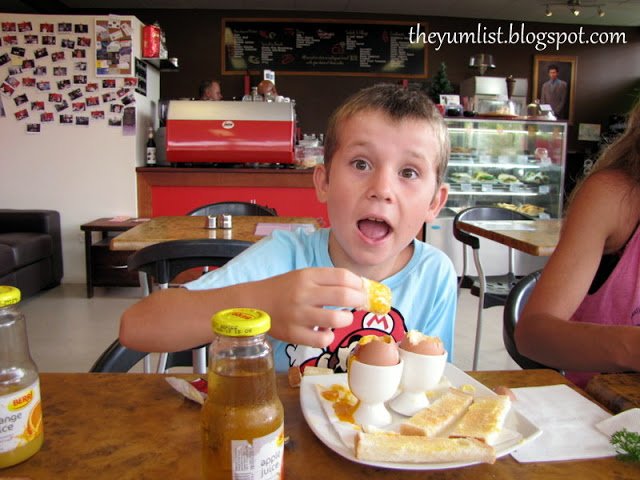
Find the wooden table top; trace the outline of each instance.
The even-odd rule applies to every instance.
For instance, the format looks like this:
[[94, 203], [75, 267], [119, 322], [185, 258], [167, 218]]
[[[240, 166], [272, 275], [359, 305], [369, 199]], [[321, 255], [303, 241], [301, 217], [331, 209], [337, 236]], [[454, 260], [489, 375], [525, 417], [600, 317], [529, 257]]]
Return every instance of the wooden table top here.
[[468, 232], [494, 241], [523, 252], [536, 256], [551, 256], [558, 242], [562, 223], [562, 219], [548, 219], [546, 220], [511, 220], [461, 221], [457, 224]]
[[119, 220], [114, 217], [102, 217], [83, 224], [80, 227], [82, 231], [125, 231], [149, 220], [146, 218], [128, 218], [125, 220]]
[[640, 373], [617, 373], [615, 374], [599, 374], [592, 378], [587, 385], [586, 390], [590, 395], [614, 413], [616, 413], [633, 408], [640, 408]]
[[[185, 399], [167, 384], [162, 374], [42, 373], [41, 378], [45, 438], [43, 448], [26, 462], [2, 471], [1, 476], [37, 479], [144, 479], [173, 478], [183, 480], [201, 479], [199, 405]], [[278, 375], [279, 394], [285, 408], [285, 432], [291, 439], [285, 451], [284, 465], [286, 480], [326, 480], [415, 479], [436, 478], [444, 480], [585, 478], [622, 479], [640, 478], [640, 465], [620, 461], [612, 457], [593, 460], [520, 464], [510, 456], [499, 458], [493, 466], [485, 464], [433, 472], [387, 470], [361, 465], [342, 458], [317, 439], [304, 420], [299, 401], [299, 390], [288, 386], [286, 375]], [[483, 371], [469, 374], [492, 389], [498, 385], [517, 387], [567, 383], [565, 378], [551, 370], [520, 370], [495, 372]]]
[[232, 229], [228, 230], [220, 229], [205, 229], [205, 216], [161, 216], [142, 223], [113, 238], [110, 243], [110, 250], [125, 250], [134, 251], [153, 244], [174, 240], [200, 239], [213, 238], [241, 240], [255, 242], [262, 238], [254, 234], [257, 223], [308, 224], [312, 224], [316, 228], [320, 227], [318, 219], [306, 217], [260, 216], [233, 216], [232, 221]]

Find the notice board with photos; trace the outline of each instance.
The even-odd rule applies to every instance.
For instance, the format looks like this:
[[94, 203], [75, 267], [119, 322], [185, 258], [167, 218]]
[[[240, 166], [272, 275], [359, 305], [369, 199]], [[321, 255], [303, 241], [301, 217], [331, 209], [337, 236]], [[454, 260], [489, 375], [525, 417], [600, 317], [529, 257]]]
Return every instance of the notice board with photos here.
[[222, 22], [222, 74], [242, 74], [247, 71], [260, 72], [265, 69], [275, 70], [278, 74], [301, 75], [359, 75], [413, 78], [425, 78], [427, 74], [427, 50], [424, 43], [410, 43], [409, 38], [410, 27], [415, 27], [415, 22], [395, 22], [317, 19], [313, 20], [225, 18]]

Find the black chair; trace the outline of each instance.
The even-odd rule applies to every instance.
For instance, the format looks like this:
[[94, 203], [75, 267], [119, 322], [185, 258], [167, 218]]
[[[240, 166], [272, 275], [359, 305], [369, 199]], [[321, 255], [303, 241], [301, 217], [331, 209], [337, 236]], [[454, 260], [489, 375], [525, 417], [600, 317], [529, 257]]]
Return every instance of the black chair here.
[[204, 216], [208, 215], [229, 214], [233, 216], [277, 216], [277, 213], [275, 209], [269, 207], [247, 202], [223, 202], [215, 203], [199, 207], [187, 213], [190, 216], [196, 216], [200, 215]]
[[505, 306], [503, 316], [503, 340], [506, 350], [514, 361], [523, 369], [531, 369], [550, 368], [531, 359], [521, 354], [518, 350], [515, 341], [514, 334], [516, 325], [523, 309], [541, 274], [541, 271], [536, 271], [524, 277], [517, 283], [508, 296]]
[[123, 373], [127, 372], [143, 359], [147, 357], [148, 353], [135, 351], [124, 347], [117, 338], [101, 355], [90, 369], [92, 373], [104, 372], [113, 373]]
[[[473, 364], [473, 370], [477, 370], [482, 329], [482, 318], [483, 310], [494, 306], [505, 305], [510, 290], [518, 280], [513, 272], [513, 249], [508, 247], [508, 272], [502, 275], [485, 276], [480, 259], [480, 238], [462, 229], [459, 222], [464, 221], [477, 221], [502, 220], [506, 221], [519, 220], [534, 220], [530, 216], [511, 210], [498, 207], [486, 206], [477, 207], [471, 207], [461, 211], [454, 217], [453, 228], [454, 237], [462, 243], [463, 253], [463, 265], [459, 288], [470, 288], [471, 294], [479, 298]], [[467, 246], [472, 249], [473, 259], [478, 275], [474, 277], [467, 274]]]
[[[161, 289], [169, 288], [169, 282], [180, 273], [186, 270], [197, 267], [210, 266], [220, 267], [252, 245], [252, 242], [227, 239], [197, 239], [168, 241], [148, 246], [132, 254], [128, 260], [128, 270], [142, 272], [151, 292], [154, 279]], [[167, 369], [180, 366], [193, 366], [195, 373], [206, 373], [206, 346], [200, 346], [193, 349], [177, 352], [161, 353], [157, 369], [158, 373], [164, 373]], [[145, 372], [150, 372], [149, 358], [146, 353], [137, 352], [132, 354], [116, 340], [103, 354], [93, 367], [99, 366], [119, 365], [121, 357], [127, 359], [140, 355], [145, 358]], [[123, 360], [127, 366], [127, 360]]]

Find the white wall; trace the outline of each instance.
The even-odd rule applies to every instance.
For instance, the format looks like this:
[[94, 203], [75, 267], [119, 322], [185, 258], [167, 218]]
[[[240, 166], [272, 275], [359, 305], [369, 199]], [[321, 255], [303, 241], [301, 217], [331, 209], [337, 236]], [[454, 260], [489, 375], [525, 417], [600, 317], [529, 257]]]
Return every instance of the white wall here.
[[[135, 167], [143, 164], [147, 128], [155, 117], [155, 110], [159, 93], [159, 73], [151, 67], [147, 67], [147, 97], [135, 93], [136, 118], [136, 136], [124, 136], [122, 127], [109, 127], [106, 120], [90, 120], [89, 126], [61, 125], [58, 120], [59, 113], [53, 110], [55, 122], [41, 124], [41, 134], [26, 134], [26, 124], [38, 117], [30, 111], [31, 120], [17, 121], [13, 113], [18, 110], [12, 97], [1, 97], [7, 116], [0, 119], [0, 208], [34, 208], [58, 210], [61, 214], [64, 267], [64, 283], [83, 283], [85, 279], [84, 244], [80, 225], [96, 218], [120, 215], [135, 216], [137, 211]], [[88, 81], [102, 82], [102, 77], [95, 77], [95, 49], [94, 20], [101, 17], [86, 16], [26, 15], [0, 14], [0, 21], [31, 21], [34, 35], [41, 37], [38, 26], [42, 22], [68, 22], [88, 24], [92, 45], [87, 50], [87, 69]], [[133, 53], [139, 57], [142, 24], [134, 17], [120, 17], [133, 20]], [[50, 63], [46, 78], [52, 82], [51, 92], [57, 92], [55, 81], [61, 77], [53, 77]], [[7, 77], [10, 64], [0, 66], [0, 83]], [[44, 93], [32, 88], [27, 92], [30, 99]], [[12, 52], [3, 40], [0, 54]], [[60, 46], [48, 47], [49, 53], [61, 50]], [[63, 37], [75, 40], [79, 34], [72, 33]], [[123, 80], [119, 77], [104, 77], [117, 79], [119, 89]], [[99, 108], [105, 108], [107, 119], [109, 114], [102, 102]], [[62, 113], [76, 113], [69, 108]], [[21, 39], [23, 33], [17, 32], [17, 36]], [[56, 33], [58, 40], [64, 36]], [[71, 103], [65, 92], [64, 97]]]

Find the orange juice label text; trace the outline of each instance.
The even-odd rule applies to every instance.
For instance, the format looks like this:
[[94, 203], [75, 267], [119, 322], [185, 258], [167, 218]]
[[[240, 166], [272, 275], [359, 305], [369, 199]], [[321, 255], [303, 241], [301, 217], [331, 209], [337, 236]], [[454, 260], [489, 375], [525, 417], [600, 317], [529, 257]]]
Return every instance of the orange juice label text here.
[[40, 398], [39, 381], [24, 389], [0, 396], [0, 454], [12, 451], [29, 443], [42, 434], [42, 412]]

